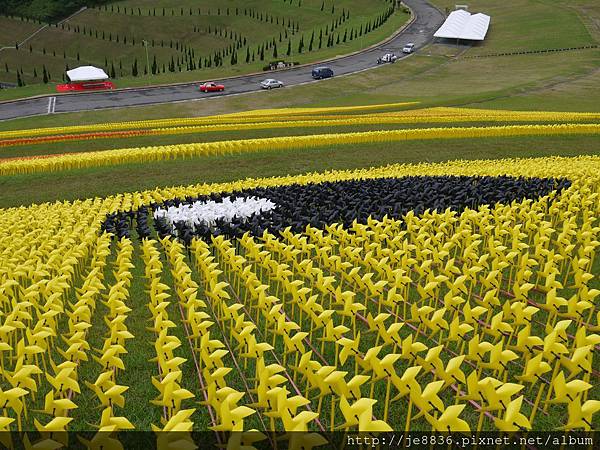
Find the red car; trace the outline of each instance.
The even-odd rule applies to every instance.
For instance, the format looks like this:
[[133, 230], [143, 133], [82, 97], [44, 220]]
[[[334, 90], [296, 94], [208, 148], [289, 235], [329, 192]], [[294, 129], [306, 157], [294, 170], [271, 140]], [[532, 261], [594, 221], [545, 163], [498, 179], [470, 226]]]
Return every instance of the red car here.
[[199, 89], [202, 92], [220, 92], [224, 91], [225, 87], [221, 84], [217, 84], [213, 82], [207, 82], [203, 84], [202, 84]]
[[106, 81], [90, 81], [86, 82], [73, 82], [62, 84], [56, 85], [56, 90], [59, 92], [88, 91], [93, 90], [111, 90], [115, 88], [114, 82]]

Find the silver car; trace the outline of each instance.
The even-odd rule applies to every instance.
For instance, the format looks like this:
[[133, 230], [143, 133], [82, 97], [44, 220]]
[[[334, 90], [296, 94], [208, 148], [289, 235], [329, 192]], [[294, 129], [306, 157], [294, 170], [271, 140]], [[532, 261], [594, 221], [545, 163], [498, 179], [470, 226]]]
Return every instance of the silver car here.
[[280, 81], [273, 79], [266, 79], [260, 83], [261, 87], [264, 89], [280, 88], [283, 87], [283, 83]]

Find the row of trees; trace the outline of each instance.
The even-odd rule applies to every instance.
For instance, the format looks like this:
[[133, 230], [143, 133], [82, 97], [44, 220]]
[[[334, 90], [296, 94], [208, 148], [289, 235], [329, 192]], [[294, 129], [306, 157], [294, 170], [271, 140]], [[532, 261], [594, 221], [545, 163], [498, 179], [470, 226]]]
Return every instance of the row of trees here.
[[289, 27], [292, 20], [288, 17], [280, 16], [264, 11], [260, 11], [254, 8], [228, 8], [230, 7], [212, 9], [208, 8], [204, 10], [201, 8], [159, 8], [143, 9], [139, 7], [122, 7], [119, 5], [105, 5], [97, 9], [106, 12], [136, 16], [145, 16], [149, 17], [164, 16], [228, 16], [232, 15], [239, 16], [246, 16], [267, 23], [271, 23], [284, 25], [287, 21]]
[[[39, 79], [45, 84], [51, 81], [52, 77], [50, 73], [47, 69], [45, 65], [43, 65], [41, 70], [38, 74], [38, 70], [35, 66], [33, 69], [32, 77], [37, 80]], [[26, 85], [25, 79], [25, 75], [22, 67], [16, 68], [16, 83], [19, 88]], [[5, 63], [5, 71], [7, 74], [10, 73], [10, 69], [8, 63]], [[41, 79], [39, 76], [41, 73]]]
[[[62, 23], [60, 27], [64, 31], [79, 33], [94, 38], [114, 43], [136, 46], [137, 45], [144, 46], [144, 40], [140, 39], [133, 36], [121, 35], [103, 30], [96, 30], [83, 26], [66, 24]], [[152, 39], [147, 41], [151, 47], [172, 48], [181, 51], [186, 51], [189, 47], [181, 41], [173, 40], [162, 40]]]

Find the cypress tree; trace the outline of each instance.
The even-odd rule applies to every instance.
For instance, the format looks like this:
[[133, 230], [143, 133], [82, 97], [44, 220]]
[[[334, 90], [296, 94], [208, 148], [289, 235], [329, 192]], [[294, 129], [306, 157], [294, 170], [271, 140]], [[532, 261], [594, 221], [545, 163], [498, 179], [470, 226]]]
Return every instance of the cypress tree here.
[[138, 75], [138, 67], [137, 58], [135, 58], [132, 67], [132, 76], [137, 77]]
[[286, 54], [288, 56], [292, 55], [291, 54], [291, 40], [288, 40], [288, 46]]
[[44, 84], [47, 84], [49, 80], [48, 73], [46, 68], [44, 64], [43, 66], [43, 80]]
[[246, 62], [247, 63], [251, 62], [250, 61], [250, 52], [249, 47], [247, 47]]
[[313, 49], [314, 39], [315, 35], [314, 37], [314, 31], [313, 29], [311, 36], [311, 38], [309, 44], [309, 51], [312, 51]]
[[277, 45], [276, 42], [273, 48], [273, 58], [277, 58], [278, 57], [277, 46]]
[[110, 76], [111, 78], [115, 78], [116, 76], [115, 68], [114, 66], [114, 62], [111, 63]]

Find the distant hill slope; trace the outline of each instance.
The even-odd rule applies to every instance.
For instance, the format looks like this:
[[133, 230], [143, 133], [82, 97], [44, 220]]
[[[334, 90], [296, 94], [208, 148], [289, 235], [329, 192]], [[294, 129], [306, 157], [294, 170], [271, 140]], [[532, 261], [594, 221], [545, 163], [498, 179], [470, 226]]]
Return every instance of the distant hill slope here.
[[[104, 68], [111, 78], [118, 79], [119, 86], [167, 83], [215, 78], [262, 71], [272, 62], [307, 63], [354, 52], [384, 39], [406, 23], [410, 16], [403, 8], [394, 8], [393, 0], [132, 0], [113, 2], [105, 0], [0, 0], [3, 9], [11, 8], [12, 14], [0, 14], [0, 82], [29, 85], [61, 81], [66, 70], [83, 65], [92, 65]], [[31, 19], [40, 16], [62, 17], [45, 24], [45, 19]], [[73, 16], [85, 2], [87, 10]]]
[[67, 16], [83, 6], [95, 6], [107, 3], [111, 0], [4, 0], [0, 2], [0, 14], [7, 15], [15, 15], [27, 17], [45, 21], [61, 19]]

